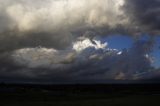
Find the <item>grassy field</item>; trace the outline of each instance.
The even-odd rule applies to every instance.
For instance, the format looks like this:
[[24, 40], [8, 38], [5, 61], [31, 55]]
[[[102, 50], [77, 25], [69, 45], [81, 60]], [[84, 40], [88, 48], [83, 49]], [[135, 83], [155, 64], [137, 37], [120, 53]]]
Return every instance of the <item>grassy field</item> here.
[[117, 106], [121, 105], [126, 106], [134, 106], [139, 105], [152, 106], [150, 105], [156, 106], [160, 106], [160, 96], [152, 95], [135, 95], [133, 96], [120, 97], [110, 98], [101, 98], [87, 99], [83, 98], [77, 99], [76, 98], [66, 99], [57, 100], [53, 97], [54, 98], [49, 98], [49, 101], [47, 98], [49, 97], [42, 97], [40, 100], [31, 98], [30, 99], [22, 100], [17, 98], [13, 98], [12, 100], [5, 99], [7, 100], [0, 101], [0, 106]]
[[[83, 86], [76, 87], [74, 86], [67, 86], [69, 87], [63, 86], [57, 86], [57, 88], [51, 89], [53, 87], [35, 87], [29, 86], [31, 87], [12, 86], [8, 86], [10, 87], [3, 87], [5, 91], [1, 91], [3, 90], [1, 88], [0, 97], [0, 106], [122, 106], [138, 106], [136, 105], [143, 106], [160, 106], [160, 97], [158, 88], [150, 87], [150, 89], [144, 86], [145, 87], [126, 87], [122, 86], [117, 88], [117, 86], [108, 86], [105, 88], [105, 86], [96, 87], [90, 86], [85, 87]], [[104, 88], [107, 90], [106, 91], [102, 89]], [[8, 89], [8, 91], [5, 90]]]

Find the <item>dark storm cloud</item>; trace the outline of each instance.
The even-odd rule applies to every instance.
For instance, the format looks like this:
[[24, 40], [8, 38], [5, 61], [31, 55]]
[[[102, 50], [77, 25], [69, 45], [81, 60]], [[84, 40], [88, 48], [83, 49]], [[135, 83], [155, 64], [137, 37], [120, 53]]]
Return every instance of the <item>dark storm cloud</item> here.
[[[45, 1], [37, 0], [36, 1], [30, 0], [6, 0], [4, 1], [0, 1], [0, 38], [1, 42], [0, 49], [1, 52], [5, 51], [9, 51], [22, 48], [42, 46], [50, 48], [51, 47], [58, 49], [63, 49], [70, 45], [77, 37], [82, 36], [88, 36], [91, 38], [101, 35], [106, 36], [115, 34], [119, 34], [133, 36], [137, 36], [137, 34], [146, 33], [155, 33], [159, 32], [159, 19], [160, 21], [159, 14], [159, 0], [148, 0], [144, 1], [134, 0], [100, 0], [102, 1], [96, 0], [83, 0], [79, 1], [71, 0], [43, 0]], [[85, 34], [90, 31], [92, 33]]]
[[0, 50], [2, 51], [28, 47], [35, 47], [40, 45], [46, 47], [51, 47], [60, 49], [64, 48], [69, 45], [79, 36], [83, 36], [86, 32], [90, 31], [94, 35], [89, 35], [91, 36], [108, 34], [115, 32], [117, 33], [122, 31], [118, 30], [127, 24], [127, 18], [123, 12], [120, 8], [125, 2], [122, 0], [115, 1], [113, 0], [83, 0], [79, 1], [71, 0], [45, 0], [43, 1], [39, 0], [35, 1], [31, 0], [6, 0], [4, 1], [0, 1], [0, 36], [1, 44]]
[[[97, 37], [112, 36], [115, 34], [126, 35], [133, 37], [136, 37], [145, 33], [153, 35], [159, 34], [160, 22], [159, 11], [160, 13], [160, 1], [156, 0], [108, 0], [51, 0], [0, 0], [0, 73], [1, 79], [28, 80], [45, 80], [62, 81], [70, 80], [109, 79], [137, 79], [145, 77], [143, 70], [147, 73], [152, 70], [150, 53], [152, 52], [152, 49], [154, 42], [153, 38], [148, 41], [136, 41], [132, 48], [121, 51], [106, 48], [107, 44], [103, 44], [96, 40], [93, 40]], [[88, 40], [84, 40], [84, 39], [75, 46], [76, 40], [83, 37]]]
[[[107, 80], [127, 80], [140, 79], [151, 78], [153, 77], [148, 75], [154, 75], [155, 69], [151, 65], [151, 57], [149, 57], [151, 50], [152, 41], [146, 41], [140, 40], [136, 41], [134, 45], [130, 49], [126, 49], [122, 51], [115, 50], [102, 46], [103, 48], [95, 49], [98, 45], [91, 42], [91, 41], [85, 40], [88, 41], [84, 44], [88, 43], [90, 45], [87, 47], [82, 47], [82, 49], [76, 49], [79, 51], [71, 50], [59, 50], [43, 48], [34, 48], [22, 49], [15, 52], [11, 58], [10, 54], [6, 54], [2, 55], [0, 66], [1, 79], [11, 79], [17, 82], [25, 81], [28, 82], [40, 82], [38, 81], [47, 82], [51, 82], [56, 83], [61, 82], [72, 82], [77, 81], [83, 83], [86, 81]], [[79, 46], [84, 46], [83, 44]]]
[[156, 34], [158, 33], [159, 35], [160, 29], [160, 14], [159, 16], [160, 10], [160, 1], [158, 0], [126, 0], [125, 7], [124, 5], [126, 13], [127, 14], [130, 16], [130, 20], [133, 24], [133, 25], [137, 27], [138, 30], [139, 28], [142, 32], [147, 33], [147, 32], [152, 34]]
[[[27, 34], [12, 32], [8, 32], [0, 34], [0, 52], [10, 52], [15, 50], [18, 49], [30, 47], [35, 47], [42, 46], [50, 48], [63, 49], [69, 45], [71, 44], [71, 35], [68, 33], [64, 34], [61, 35], [59, 32], [59, 34], [53, 33], [43, 33], [45, 32], [37, 33], [27, 33]], [[63, 35], [63, 38], [62, 40], [62, 36]], [[53, 36], [54, 35], [56, 36]]]

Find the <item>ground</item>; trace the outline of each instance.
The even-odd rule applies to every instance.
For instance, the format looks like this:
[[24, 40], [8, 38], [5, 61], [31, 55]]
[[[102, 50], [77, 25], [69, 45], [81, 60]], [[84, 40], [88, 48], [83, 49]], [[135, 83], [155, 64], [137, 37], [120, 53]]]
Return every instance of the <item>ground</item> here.
[[32, 86], [24, 85], [4, 86], [4, 85], [0, 87], [1, 88], [0, 99], [0, 106], [120, 106], [138, 106], [136, 105], [145, 106], [160, 106], [160, 104], [159, 85], [153, 85], [155, 86], [147, 85], [96, 85], [65, 85], [44, 86], [36, 86], [32, 85]]

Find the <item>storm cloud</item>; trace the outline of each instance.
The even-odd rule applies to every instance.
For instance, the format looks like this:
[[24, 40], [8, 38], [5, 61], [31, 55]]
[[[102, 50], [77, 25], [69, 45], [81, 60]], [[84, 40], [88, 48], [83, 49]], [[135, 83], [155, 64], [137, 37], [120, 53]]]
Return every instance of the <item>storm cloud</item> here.
[[[24, 79], [31, 79], [58, 80], [72, 80], [107, 79], [142, 79], [146, 77], [148, 73], [152, 73], [154, 69], [151, 65], [153, 60], [150, 54], [152, 52], [154, 43], [154, 37], [160, 35], [160, 17], [158, 13], [160, 12], [160, 0], [145, 0], [145, 2], [141, 0], [92, 0], [36, 0], [0, 0], [0, 73], [1, 79]], [[119, 35], [129, 36], [133, 38], [138, 38], [144, 34], [148, 34], [151, 38], [147, 41], [136, 39], [130, 49], [119, 50], [108, 48], [107, 42], [103, 43], [96, 38], [103, 38], [109, 36], [113, 36], [118, 34]]]
[[[81, 40], [74, 43], [72, 48], [64, 50], [57, 50], [52, 48], [50, 49], [41, 47], [20, 49], [15, 51], [7, 56], [3, 56], [5, 61], [0, 63], [1, 67], [1, 77], [13, 79], [18, 82], [22, 79], [26, 79], [30, 81], [35, 82], [40, 80], [44, 81], [63, 82], [71, 82], [78, 81], [82, 83], [89, 80], [129, 80], [142, 79], [147, 78], [147, 75], [143, 75], [149, 73], [154, 72], [153, 68], [151, 65], [152, 59], [149, 55], [151, 51], [151, 46], [150, 41], [146, 41], [140, 40], [135, 42], [134, 46], [128, 49], [125, 49], [121, 51], [115, 49], [111, 49], [107, 47], [107, 43], [104, 44], [97, 40], [92, 41], [87, 38], [85, 39]], [[7, 57], [9, 58], [7, 61]]]
[[[0, 28], [1, 38], [4, 43], [7, 41], [11, 43], [11, 46], [1, 47], [1, 51], [6, 48], [12, 49], [16, 49], [20, 45], [22, 45], [18, 48], [24, 48], [22, 46], [27, 47], [36, 46], [40, 45], [48, 47], [52, 47], [60, 49], [64, 48], [71, 43], [73, 39], [77, 38], [77, 36], [82, 36], [87, 32], [91, 32], [95, 33], [102, 32], [101, 29], [105, 28], [105, 30], [114, 29], [119, 25], [123, 25], [127, 23], [127, 20], [123, 12], [120, 8], [125, 2], [122, 0], [100, 0], [102, 1], [94, 0], [83, 0], [79, 1], [71, 0], [47, 0], [43, 1], [39, 0], [35, 1], [31, 0], [14, 0], [16, 1], [8, 0], [4, 1], [0, 0], [0, 13], [1, 23]], [[16, 39], [19, 44], [15, 45]], [[6, 45], [4, 44], [2, 43], [2, 45]], [[11, 38], [14, 37], [14, 39]]]
[[159, 34], [160, 24], [160, 15], [159, 17], [160, 9], [160, 1], [158, 0], [145, 0], [145, 2], [141, 0], [126, 0], [125, 3], [124, 8], [125, 6], [125, 11], [127, 12], [125, 12], [130, 18], [130, 20], [137, 29], [140, 29], [140, 33], [142, 31], [144, 33], [149, 32], [147, 33], [154, 34]]
[[4, 0], [6, 1], [0, 0], [0, 34], [1, 42], [0, 51], [3, 52], [7, 50], [11, 50], [28, 47], [35, 47], [40, 45], [47, 47], [53, 47], [57, 49], [63, 49], [70, 45], [77, 37], [82, 36], [89, 36], [91, 39], [95, 36], [106, 36], [116, 34], [122, 34], [129, 35], [135, 37], [139, 35], [143, 32], [144, 33], [152, 33], [157, 34], [159, 31], [159, 1], [155, 0], [147, 0], [144, 4], [136, 0], [135, 1], [127, 0], [83, 0], [79, 1], [71, 0], [43, 0], [45, 1], [37, 0], [36, 1], [30, 0]]

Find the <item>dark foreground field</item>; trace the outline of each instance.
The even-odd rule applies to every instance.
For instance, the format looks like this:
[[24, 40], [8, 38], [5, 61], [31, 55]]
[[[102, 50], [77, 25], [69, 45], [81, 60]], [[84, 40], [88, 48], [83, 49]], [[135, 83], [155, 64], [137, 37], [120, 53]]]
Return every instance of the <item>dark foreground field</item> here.
[[160, 85], [156, 84], [134, 84], [126, 85], [128, 84], [119, 85], [115, 84], [115, 85], [67, 85], [40, 85], [10, 84], [0, 84], [0, 106], [118, 106], [122, 105], [123, 106], [134, 106], [138, 105], [145, 106], [160, 106]]

